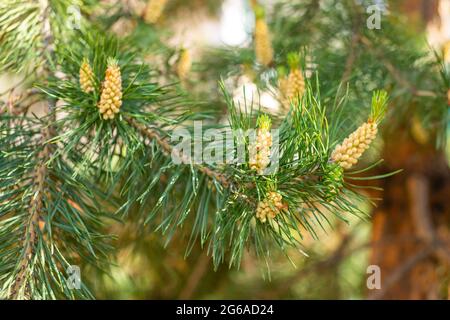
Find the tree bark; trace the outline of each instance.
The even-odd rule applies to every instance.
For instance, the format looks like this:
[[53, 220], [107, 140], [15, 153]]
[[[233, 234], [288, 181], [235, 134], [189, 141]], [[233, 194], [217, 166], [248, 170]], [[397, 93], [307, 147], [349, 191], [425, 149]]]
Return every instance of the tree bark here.
[[374, 243], [384, 243], [372, 248], [371, 263], [379, 266], [381, 270], [381, 289], [368, 291], [368, 297], [375, 299], [438, 299], [447, 298], [450, 290], [449, 283], [449, 253], [450, 243], [449, 239], [450, 213], [450, 172], [447, 160], [444, 155], [432, 145], [420, 145], [405, 133], [405, 136], [392, 139], [385, 139], [384, 158], [386, 162], [384, 170], [392, 171], [403, 167], [403, 172], [380, 182], [384, 190], [382, 204], [373, 212], [373, 231], [372, 235]]

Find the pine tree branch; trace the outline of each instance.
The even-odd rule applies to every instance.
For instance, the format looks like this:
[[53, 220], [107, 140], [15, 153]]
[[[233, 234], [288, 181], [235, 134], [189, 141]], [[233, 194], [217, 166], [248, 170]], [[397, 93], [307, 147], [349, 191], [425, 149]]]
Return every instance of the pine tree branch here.
[[368, 49], [376, 54], [381, 60], [388, 71], [397, 82], [405, 88], [409, 90], [414, 96], [423, 97], [437, 97], [436, 93], [426, 90], [420, 90], [405, 77], [401, 73], [385, 56], [366, 36], [362, 36], [360, 40], [362, 44], [364, 44]]
[[[167, 156], [171, 156], [175, 152], [169, 142], [158, 133], [157, 131], [142, 124], [133, 119], [128, 118], [127, 121], [132, 126], [144, 136], [152, 140], [156, 141], [163, 151]], [[216, 171], [208, 167], [197, 164], [193, 164], [194, 168], [195, 168], [200, 172], [212, 179], [219, 182], [224, 188], [228, 188], [230, 186], [230, 182], [228, 178], [223, 174]], [[182, 155], [178, 153], [175, 154], [181, 159], [183, 163], [189, 163], [188, 159]]]
[[[45, 187], [45, 183], [48, 173], [46, 162], [50, 159], [52, 151], [50, 144], [46, 143], [52, 136], [50, 127], [43, 129], [43, 133], [41, 138], [41, 142], [44, 146], [43, 150], [40, 151], [38, 157], [38, 166], [35, 171], [35, 177], [34, 186], [28, 212], [29, 216], [24, 236], [23, 249], [23, 256], [19, 263], [19, 271], [13, 283], [9, 299], [17, 299], [22, 289], [26, 282], [28, 267], [31, 263], [34, 254], [38, 239], [38, 235], [39, 221], [41, 220], [43, 207], [43, 198]], [[30, 298], [29, 293], [24, 293], [26, 298]], [[27, 286], [26, 292], [30, 289]]]
[[[12, 288], [9, 296], [10, 300], [19, 298], [21, 290], [25, 286], [24, 298], [31, 298], [30, 288], [27, 282], [27, 273], [32, 262], [38, 240], [39, 229], [39, 221], [41, 220], [44, 204], [43, 199], [46, 186], [45, 182], [48, 175], [47, 163], [50, 159], [52, 154], [52, 147], [48, 142], [54, 135], [51, 124], [42, 129], [42, 134], [39, 143], [43, 148], [38, 154], [37, 167], [35, 170], [34, 184], [28, 212], [29, 216], [24, 235], [23, 250], [23, 256], [19, 263], [19, 270], [12, 285]], [[53, 54], [53, 37], [50, 22], [50, 5], [48, 0], [40, 0], [42, 27], [42, 36], [44, 44], [44, 51], [47, 51], [46, 61]], [[56, 104], [55, 100], [49, 98], [47, 113], [52, 113], [50, 119], [54, 120], [55, 115], [52, 112]], [[48, 69], [50, 61], [47, 61], [40, 72], [43, 77], [49, 73]]]

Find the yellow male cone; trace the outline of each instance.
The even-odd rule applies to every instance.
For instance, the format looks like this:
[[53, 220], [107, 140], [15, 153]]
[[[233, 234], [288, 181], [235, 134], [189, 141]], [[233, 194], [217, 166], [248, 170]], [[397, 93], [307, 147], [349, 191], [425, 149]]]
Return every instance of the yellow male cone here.
[[103, 83], [101, 95], [100, 100], [98, 104], [99, 111], [102, 115], [103, 119], [113, 119], [119, 111], [122, 104], [122, 89], [121, 72], [116, 60], [110, 58], [108, 61], [108, 66], [105, 75], [105, 79]]
[[256, 18], [255, 25], [254, 37], [255, 45], [255, 52], [256, 60], [261, 64], [265, 66], [269, 66], [273, 60], [273, 51], [269, 29], [267, 24], [265, 20], [265, 14], [263, 9], [259, 5], [255, 10], [255, 14]]
[[336, 146], [331, 155], [331, 160], [339, 164], [343, 169], [349, 169], [358, 162], [359, 159], [375, 138], [378, 131], [378, 124], [382, 119], [386, 111], [387, 95], [385, 91], [374, 92], [372, 100], [372, 112], [367, 122], [363, 124], [352, 133], [340, 144]]
[[87, 59], [88, 58], [84, 58], [81, 66], [79, 72], [79, 78], [80, 86], [83, 91], [87, 93], [94, 91], [94, 80], [93, 82], [94, 77], [92, 69]]

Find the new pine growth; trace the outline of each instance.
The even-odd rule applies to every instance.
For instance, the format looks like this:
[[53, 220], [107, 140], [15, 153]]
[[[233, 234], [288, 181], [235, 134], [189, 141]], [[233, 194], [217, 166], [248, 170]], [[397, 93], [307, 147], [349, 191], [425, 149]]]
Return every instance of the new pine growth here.
[[258, 174], [263, 174], [264, 170], [266, 169], [270, 162], [270, 154], [272, 143], [272, 136], [270, 131], [271, 127], [271, 120], [267, 115], [263, 115], [258, 118], [258, 128], [256, 132], [256, 136], [255, 141], [249, 148], [249, 164], [251, 169], [257, 171]]
[[94, 83], [93, 81], [94, 77], [92, 69], [87, 59], [85, 57], [80, 68], [79, 75], [80, 86], [82, 90], [86, 93], [90, 93], [90, 92], [94, 91]]
[[382, 90], [374, 93], [372, 99], [372, 110], [368, 121], [362, 125], [352, 133], [340, 144], [336, 146], [332, 153], [331, 158], [332, 161], [339, 164], [343, 169], [349, 169], [356, 164], [366, 149], [368, 149], [373, 140], [375, 139], [378, 131], [378, 125], [377, 123], [381, 121], [386, 113], [388, 96], [387, 92]]
[[366, 149], [368, 149], [371, 143], [375, 138], [377, 134], [378, 129], [376, 123], [369, 121], [362, 125], [352, 133], [351, 133], [349, 137], [344, 140], [342, 144], [337, 145], [332, 154], [331, 159], [345, 169], [349, 169], [356, 164]]
[[273, 59], [273, 55], [274, 55], [272, 46], [271, 42], [271, 38], [269, 28], [265, 20], [264, 16], [264, 12], [262, 8], [258, 8], [255, 11], [256, 16], [255, 27], [254, 42], [255, 40], [255, 52], [256, 60], [261, 64], [265, 66], [269, 66]]
[[282, 195], [274, 191], [268, 193], [266, 198], [258, 203], [256, 212], [256, 216], [263, 224], [269, 219], [274, 219], [285, 207], [282, 200]]
[[285, 110], [289, 110], [291, 103], [297, 103], [304, 93], [305, 89], [305, 82], [300, 65], [300, 59], [299, 55], [295, 53], [288, 54], [288, 61], [290, 68], [289, 75], [281, 79], [279, 88], [281, 93], [282, 103]]
[[101, 95], [100, 100], [98, 104], [98, 108], [104, 120], [113, 119], [119, 111], [122, 104], [122, 88], [121, 73], [120, 68], [115, 60], [109, 58], [107, 69], [105, 75], [105, 79], [103, 83]]

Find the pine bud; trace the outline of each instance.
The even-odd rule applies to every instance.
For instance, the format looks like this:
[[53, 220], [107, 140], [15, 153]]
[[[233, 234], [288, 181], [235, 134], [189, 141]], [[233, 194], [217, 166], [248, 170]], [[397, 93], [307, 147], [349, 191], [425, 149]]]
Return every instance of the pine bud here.
[[102, 90], [100, 100], [98, 104], [98, 108], [104, 119], [113, 119], [118, 112], [122, 104], [122, 90], [121, 75], [120, 68], [117, 63], [114, 59], [108, 59], [108, 66], [105, 75], [105, 79], [102, 86]]
[[144, 19], [147, 23], [152, 24], [156, 23], [161, 16], [167, 2], [167, 0], [149, 0], [147, 4], [146, 9], [144, 15]]
[[86, 93], [88, 93], [94, 91], [94, 80], [93, 82], [94, 77], [93, 72], [89, 63], [87, 59], [85, 58], [84, 58], [81, 66], [79, 72], [79, 76], [80, 86], [82, 90]]
[[339, 164], [335, 163], [327, 163], [324, 168], [324, 175], [322, 181], [326, 187], [325, 192], [325, 199], [331, 201], [336, 198], [343, 186], [343, 168]]
[[266, 169], [270, 162], [270, 154], [272, 143], [272, 136], [270, 132], [271, 126], [271, 120], [267, 115], [263, 115], [258, 118], [258, 128], [256, 134], [256, 140], [253, 144], [249, 146], [249, 165], [252, 170], [256, 170], [258, 174], [263, 174], [264, 170]]
[[256, 211], [256, 216], [263, 224], [269, 219], [274, 219], [280, 212], [286, 208], [286, 205], [282, 201], [282, 195], [274, 191], [268, 193], [267, 197], [263, 200], [259, 202]]
[[255, 32], [254, 36], [255, 46], [255, 53], [257, 61], [265, 66], [269, 66], [273, 59], [273, 51], [269, 29], [267, 24], [264, 18], [264, 13], [263, 8], [259, 7], [255, 9], [256, 18], [255, 25]]
[[180, 57], [177, 64], [177, 73], [178, 77], [182, 80], [185, 80], [191, 69], [192, 64], [190, 52], [186, 49], [182, 49], [180, 53]]
[[369, 146], [376, 136], [377, 132], [377, 124], [372, 121], [368, 121], [362, 125], [345, 139], [342, 144], [337, 145], [333, 152], [332, 151], [331, 160], [339, 164], [343, 169], [348, 169], [355, 165], [363, 153]]

